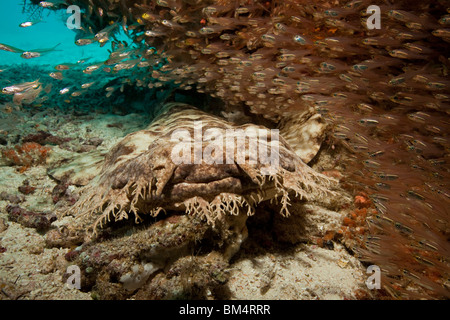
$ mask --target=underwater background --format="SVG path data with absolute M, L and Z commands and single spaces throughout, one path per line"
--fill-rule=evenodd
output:
M 450 256 L 449 77 L 450 8 L 447 1 L 354 1 L 166 0 L 1 0 L 0 21 L 0 277 L 1 299 L 443 299 L 449 299 Z M 189 130 L 193 120 L 202 120 L 206 128 L 242 128 L 249 126 L 281 130 L 283 169 L 279 176 L 258 180 L 261 167 L 185 166 L 172 167 L 169 156 L 173 142 L 169 137 L 177 127 Z M 70 30 L 67 26 L 69 4 L 81 7 L 81 30 Z M 381 29 L 367 30 L 368 6 L 381 7 Z M 366 284 L 368 266 L 378 266 L 382 286 L 374 288 Z M 78 286 L 69 281 L 73 265 L 80 274 Z

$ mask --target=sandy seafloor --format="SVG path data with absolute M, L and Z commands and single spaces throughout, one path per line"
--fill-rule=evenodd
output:
M 251 243 L 255 239 L 245 242 L 230 264 L 230 277 L 228 284 L 233 299 L 359 299 L 362 291 L 368 296 L 365 281 L 368 277 L 362 264 L 339 243 L 334 243 L 333 248 L 322 248 L 315 245 L 304 243 L 294 246 L 286 253 L 274 251 L 263 252 L 257 256 L 251 252 Z M 134 113 L 126 115 L 102 114 L 92 114 L 77 116 L 67 116 L 54 109 L 23 109 L 9 114 L 2 113 L 0 119 L 0 127 L 5 128 L 7 134 L 17 134 L 24 135 L 41 130 L 50 131 L 53 135 L 73 139 L 61 148 L 57 145 L 50 146 L 52 150 L 45 164 L 34 166 L 20 174 L 18 166 L 10 166 L 0 159 L 0 192 L 24 198 L 18 205 L 28 210 L 40 212 L 54 212 L 57 205 L 52 202 L 52 191 L 57 183 L 47 175 L 47 168 L 52 167 L 64 158 L 70 158 L 87 151 L 82 149 L 83 144 L 91 138 L 99 138 L 103 140 L 96 150 L 106 151 L 124 136 L 129 133 L 143 128 L 149 121 L 142 115 Z M 10 203 L 3 199 L 0 203 L 0 245 L 2 249 L 0 255 L 0 299 L 91 299 L 91 293 L 68 288 L 62 279 L 64 267 L 67 263 L 64 256 L 70 249 L 45 247 L 45 234 L 9 220 L 5 207 Z M 311 224 L 320 229 L 336 228 L 342 218 L 339 214 L 311 205 L 309 219 Z M 23 195 L 17 189 L 27 178 L 30 185 L 37 188 L 33 194 Z M 65 218 L 53 222 L 53 227 L 71 218 Z M 72 187 L 74 195 L 79 191 L 79 187 Z M 121 126 L 107 126 L 119 122 Z

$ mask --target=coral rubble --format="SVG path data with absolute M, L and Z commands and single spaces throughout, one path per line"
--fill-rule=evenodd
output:
M 449 297 L 449 162 L 449 44 L 450 40 L 448 3 L 442 0 L 385 2 L 364 0 L 339 1 L 274 0 L 270 1 L 180 0 L 120 0 L 73 0 L 57 2 L 51 9 L 61 9 L 72 3 L 82 8 L 85 34 L 80 31 L 77 41 L 79 45 L 112 43 L 108 61 L 88 65 L 83 71 L 87 76 L 103 70 L 109 79 L 100 85 L 109 97 L 114 91 L 147 90 L 164 102 L 176 91 L 196 91 L 224 101 L 224 114 L 236 117 L 236 107 L 254 122 L 262 121 L 280 129 L 285 138 L 281 151 L 282 176 L 262 183 L 258 167 L 212 168 L 201 166 L 201 173 L 210 176 L 208 181 L 198 180 L 196 168 L 177 166 L 169 162 L 169 135 L 177 126 L 192 125 L 190 115 L 198 112 L 173 112 L 156 120 L 149 129 L 130 134 L 108 154 L 102 170 L 86 189 L 85 195 L 72 210 L 77 215 L 85 209 L 85 221 L 75 227 L 96 226 L 111 218 L 119 220 L 142 211 L 156 216 L 163 209 L 182 209 L 212 224 L 238 206 L 246 206 L 251 213 L 257 198 L 243 196 L 257 190 L 262 199 L 281 198 L 280 211 L 286 212 L 289 192 L 308 198 L 316 192 L 327 192 L 326 179 L 309 168 L 299 159 L 300 155 L 312 161 L 322 142 L 331 148 L 341 148 L 339 182 L 355 196 L 355 207 L 344 220 L 339 234 L 361 260 L 381 267 L 383 288 L 394 298 L 445 298 Z M 4 151 L 4 157 L 18 165 L 27 166 L 46 159 L 34 144 L 38 154 L 33 158 L 19 147 Z M 368 28 L 369 5 L 377 5 L 380 11 L 381 28 Z M 137 265 L 129 268 L 161 282 L 154 265 Z M 298 125 L 306 112 L 311 112 L 310 136 L 300 133 Z M 118 272 L 118 279 L 127 279 L 130 288 L 138 288 L 137 275 Z M 146 289 L 151 297 L 176 297 L 155 287 Z M 302 140 L 313 145 L 314 152 L 304 154 L 298 146 Z M 202 112 L 200 117 L 220 127 L 224 122 Z M 116 39 L 115 35 L 121 28 L 131 40 L 131 44 Z M 14 94 L 13 102 L 28 103 L 21 91 Z M 42 93 L 42 88 L 23 83 L 33 95 Z M 188 178 L 199 184 L 191 190 L 181 183 Z M 148 104 L 151 111 L 158 114 L 161 103 Z M 87 92 L 81 90 L 70 94 L 75 99 Z M 77 242 L 85 236 L 69 233 Z M 336 236 L 329 232 L 323 240 L 328 241 Z M 225 190 L 233 196 L 231 201 L 226 200 Z M 86 270 L 100 270 L 95 263 Z M 200 188 L 200 183 L 208 183 L 208 190 Z M 59 244 L 57 234 L 51 234 Z M 243 183 L 245 174 L 249 179 Z

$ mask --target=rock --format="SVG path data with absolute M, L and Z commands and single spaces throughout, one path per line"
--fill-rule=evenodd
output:
M 13 195 L 9 194 L 5 191 L 4 191 L 0 193 L 0 200 L 7 201 L 13 204 L 17 204 L 25 201 L 25 199 L 23 195 Z
M 105 152 L 103 151 L 94 150 L 94 151 L 77 155 L 71 159 L 64 159 L 59 161 L 55 161 L 52 166 L 47 172 L 50 177 L 58 181 L 64 180 L 68 183 L 73 185 L 82 186 L 86 185 L 92 179 L 99 174 L 105 157 Z
M 0 218 L 0 233 L 4 231 L 8 228 L 8 225 L 6 221 L 4 220 L 6 219 Z

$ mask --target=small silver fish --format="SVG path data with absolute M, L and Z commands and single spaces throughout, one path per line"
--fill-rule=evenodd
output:
M 85 92 L 83 91 L 76 91 L 71 94 L 72 97 L 76 97 L 80 96 Z
M 119 28 L 119 24 L 116 22 L 117 23 L 113 23 L 100 31 L 96 34 L 95 35 L 95 39 L 99 40 L 102 39 L 108 39 L 111 34 L 115 32 L 115 30 Z
M 19 87 L 15 85 L 14 86 L 10 86 L 6 87 L 3 88 L 2 91 L 3 94 L 7 94 L 10 95 L 21 91 Z
M 374 119 L 369 119 L 366 118 L 358 120 L 358 123 L 362 126 L 370 127 L 375 126 L 377 126 L 379 122 L 378 121 Z
M 364 160 L 363 163 L 366 167 L 373 168 L 375 168 L 380 167 L 380 163 L 370 160 Z
M 15 93 L 13 97 L 13 102 L 16 106 L 17 105 L 21 106 L 23 102 L 27 103 L 31 103 L 36 100 L 36 99 L 39 95 L 43 89 L 41 85 L 29 87 L 22 91 L 18 92 Z

